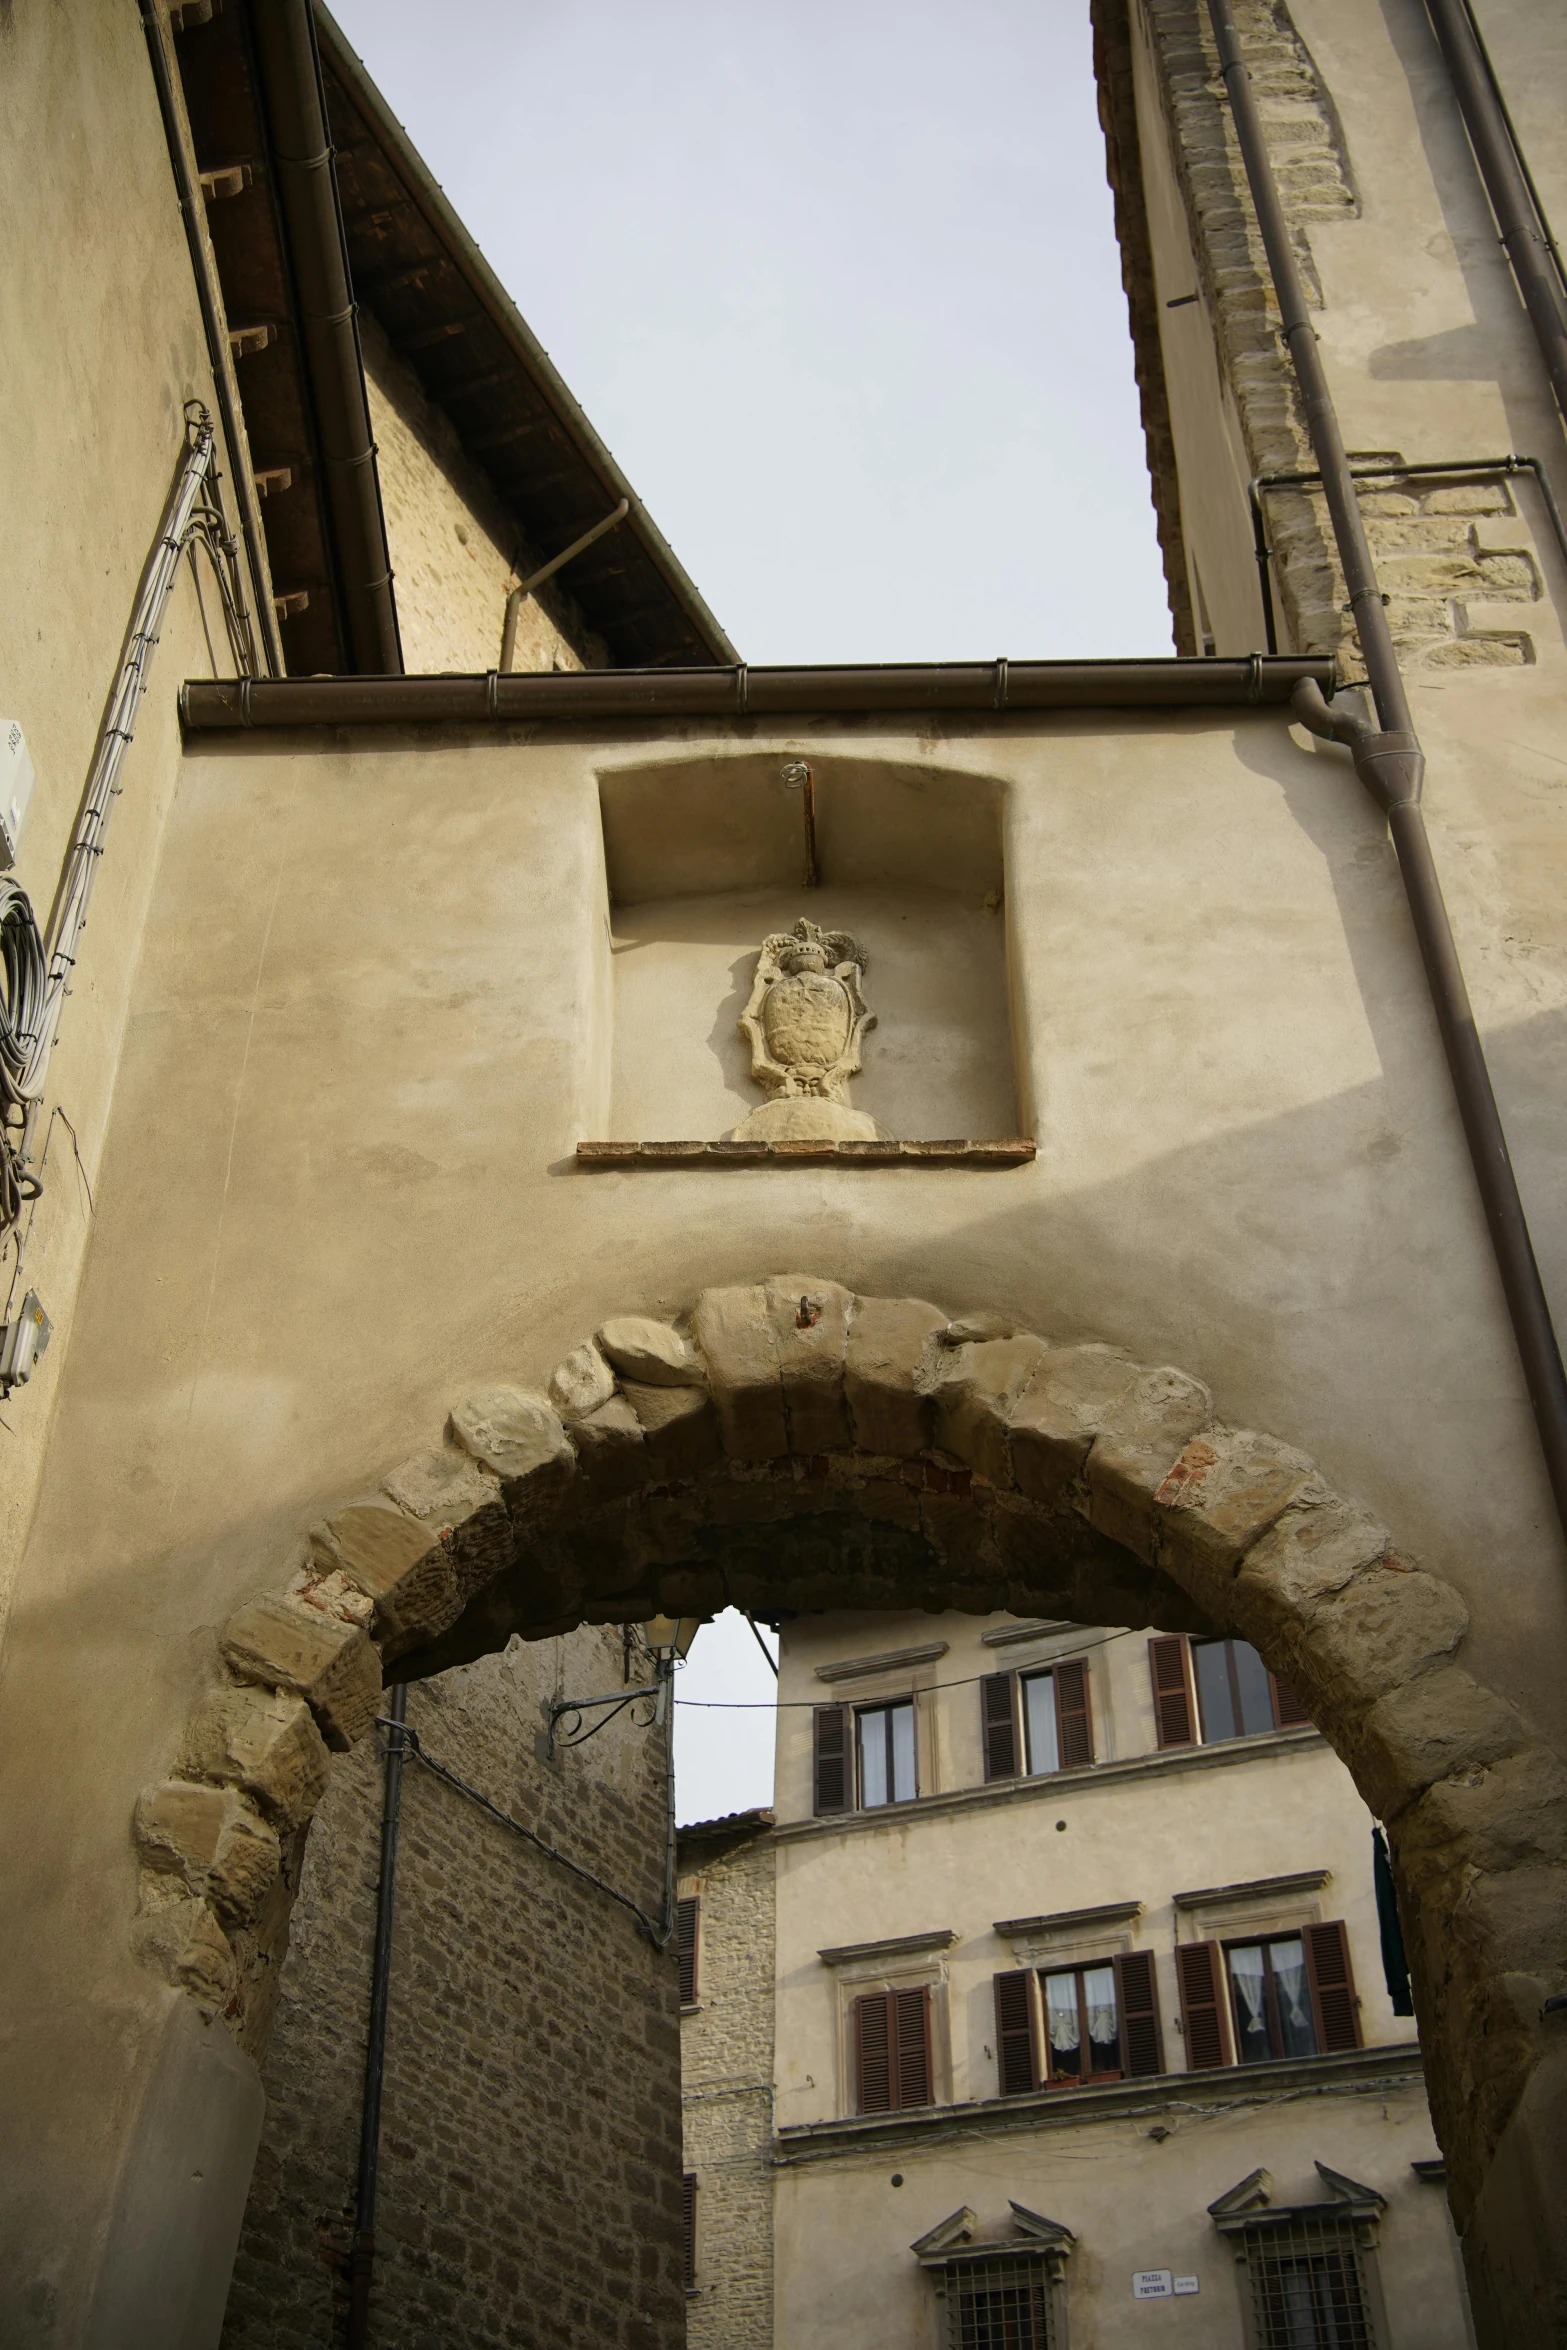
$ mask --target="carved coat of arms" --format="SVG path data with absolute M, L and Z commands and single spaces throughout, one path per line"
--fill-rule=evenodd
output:
M 867 961 L 864 949 L 846 932 L 824 930 L 803 916 L 790 931 L 768 935 L 761 945 L 752 992 L 739 1025 L 751 1048 L 753 1078 L 770 1096 L 733 1131 L 735 1140 L 873 1139 L 880 1133 L 873 1119 L 848 1105 L 848 1080 L 861 1069 L 863 1035 L 876 1021 L 860 989 Z

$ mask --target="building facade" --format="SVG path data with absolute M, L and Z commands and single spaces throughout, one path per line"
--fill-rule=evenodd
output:
M 781 1637 L 776 1826 L 751 1828 L 745 1875 L 776 1871 L 776 1976 L 751 1994 L 773 2010 L 777 2130 L 739 2184 L 696 2099 L 712 2035 L 740 2036 L 721 2001 L 688 2011 L 687 2165 L 696 2175 L 693 2341 L 1071 2350 L 1165 2338 L 1238 2350 L 1460 2350 L 1473 2339 L 1406 1995 L 1385 1970 L 1369 1814 L 1339 1762 L 1247 1643 L 961 1615 L 862 1615 L 790 1622 Z M 771 2185 L 772 2323 L 730 2336 L 727 2297 L 761 2179 Z M 703 1980 L 725 1985 L 749 1930 L 718 1870 L 698 1879 Z
M 59 1046 L 39 1074 L 31 1031 L 4 1141 L 23 1212 L 5 1225 L 8 1349 L 53 1341 L 6 1400 L 0 1870 L 4 1871 L 3 2323 L 38 2350 L 213 2350 L 266 2113 L 255 2030 L 274 1994 L 298 1877 L 293 1843 L 320 1795 L 312 1738 L 349 1755 L 375 1726 L 389 1683 L 500 1655 L 513 1635 L 554 1641 L 583 1626 L 711 1610 L 1006 1613 L 1146 1633 L 1236 1635 L 1295 1690 L 1386 1826 L 1408 1939 L 1431 2107 L 1485 2348 L 1561 2337 L 1566 1579 L 1544 1308 L 1518 1341 L 1520 1222 L 1480 1203 L 1500 1160 L 1470 1154 L 1475 1040 L 1484 1045 L 1547 1303 L 1561 1313 L 1562 424 L 1449 59 L 1454 0 L 1241 5 L 1239 58 L 1217 51 L 1225 0 L 1096 1 L 1101 90 L 1179 658 L 1084 667 L 1047 654 L 906 670 L 746 668 L 339 37 L 307 0 L 114 0 L 0 10 L 4 505 L 17 552 L 0 588 L 1 743 L 21 728 L 36 777 L 13 874 L 52 941 Z M 1547 212 L 1560 209 L 1558 12 L 1476 0 Z M 1364 500 L 1375 580 L 1341 581 L 1283 338 L 1317 355 Z M 1424 759 L 1424 834 L 1372 787 L 1389 752 L 1411 789 L 1415 752 L 1366 746 L 1359 638 L 1391 632 Z M 1474 1023 L 1456 1011 L 1446 951 L 1421 955 L 1399 858 L 1423 837 L 1446 894 Z M 504 601 L 601 524 L 499 669 Z M 1253 187 L 1284 204 L 1285 321 Z M 1247 53 L 1264 119 L 1262 171 L 1238 152 Z M 173 483 L 201 590 L 164 541 Z M 1231 1873 L 1105 1893 L 1171 1901 Z

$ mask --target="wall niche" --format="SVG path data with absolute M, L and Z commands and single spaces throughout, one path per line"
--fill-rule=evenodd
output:
M 883 1135 L 905 1141 L 1010 1138 L 1020 1131 L 1011 1010 L 1003 842 L 1003 786 L 996 778 L 928 764 L 784 749 L 705 753 L 600 770 L 612 1036 L 605 1141 L 724 1140 L 770 1097 L 753 1075 L 752 1046 L 741 1031 L 764 937 L 791 931 L 802 917 L 826 933 L 848 933 L 863 951 L 862 995 L 875 1017 L 844 1098 Z

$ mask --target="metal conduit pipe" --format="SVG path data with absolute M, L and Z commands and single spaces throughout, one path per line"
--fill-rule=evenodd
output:
M 630 512 L 630 500 L 623 497 L 612 511 L 558 554 L 511 590 L 505 606 L 499 669 L 503 675 L 512 671 L 520 607 L 525 598 L 559 571 L 576 556 L 616 527 Z
M 349 664 L 359 674 L 400 674 L 403 668 L 388 544 L 310 0 L 256 0 L 252 12 L 256 57 L 293 277 L 304 358 L 312 391 L 324 471 L 325 504 L 337 560 Z
M 1388 820 L 1561 1524 L 1567 1533 L 1567 1379 L 1420 807 L 1424 767 L 1352 477 L 1236 29 L 1231 0 L 1209 0 L 1209 11 L 1242 155 L 1334 531 L 1379 721 L 1377 729 L 1339 719 L 1329 711 L 1317 679 L 1302 680 L 1291 695 L 1297 716 L 1311 731 L 1349 747 L 1358 775 Z
M 370 2013 L 356 2193 L 355 2228 L 350 2264 L 350 2300 L 347 2331 L 348 2350 L 363 2350 L 367 2341 L 375 2247 L 375 2220 L 399 1832 L 408 1684 L 400 1682 L 390 1691 Z
M 1563 416 L 1567 419 L 1567 334 L 1550 249 L 1549 236 L 1501 105 L 1487 57 L 1463 0 L 1426 0 L 1427 10 L 1513 273 Z
M 521 720 L 944 711 L 1016 711 L 1061 708 L 1283 706 L 1304 677 L 1331 691 L 1335 667 L 1328 656 L 1249 657 L 773 667 L 660 668 L 393 678 L 188 681 L 181 691 L 181 713 L 189 731 L 355 724 L 502 723 Z
M 253 477 L 248 462 L 248 441 L 235 401 L 220 305 L 202 235 L 204 219 L 202 199 L 192 177 L 180 126 L 166 42 L 168 35 L 153 0 L 142 0 L 143 24 L 196 287 L 215 392 L 231 466 L 259 630 L 268 671 L 279 678 L 286 672 L 276 614 L 271 604 L 269 571 L 264 556 L 265 542 Z

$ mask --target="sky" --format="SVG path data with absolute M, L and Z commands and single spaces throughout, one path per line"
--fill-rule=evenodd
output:
M 1087 0 L 548 0 L 333 0 L 338 20 L 466 224 L 744 657 L 756 663 L 1166 654 L 1172 652 L 1090 58 Z M 771 1801 L 774 1680 L 743 1617 L 731 1611 L 701 1633 L 676 1686 L 677 1807 L 683 1823 Z
M 343 30 L 745 659 L 755 661 L 1093 657 L 1171 652 L 1090 55 L 1087 0 L 548 0 L 334 0 Z

